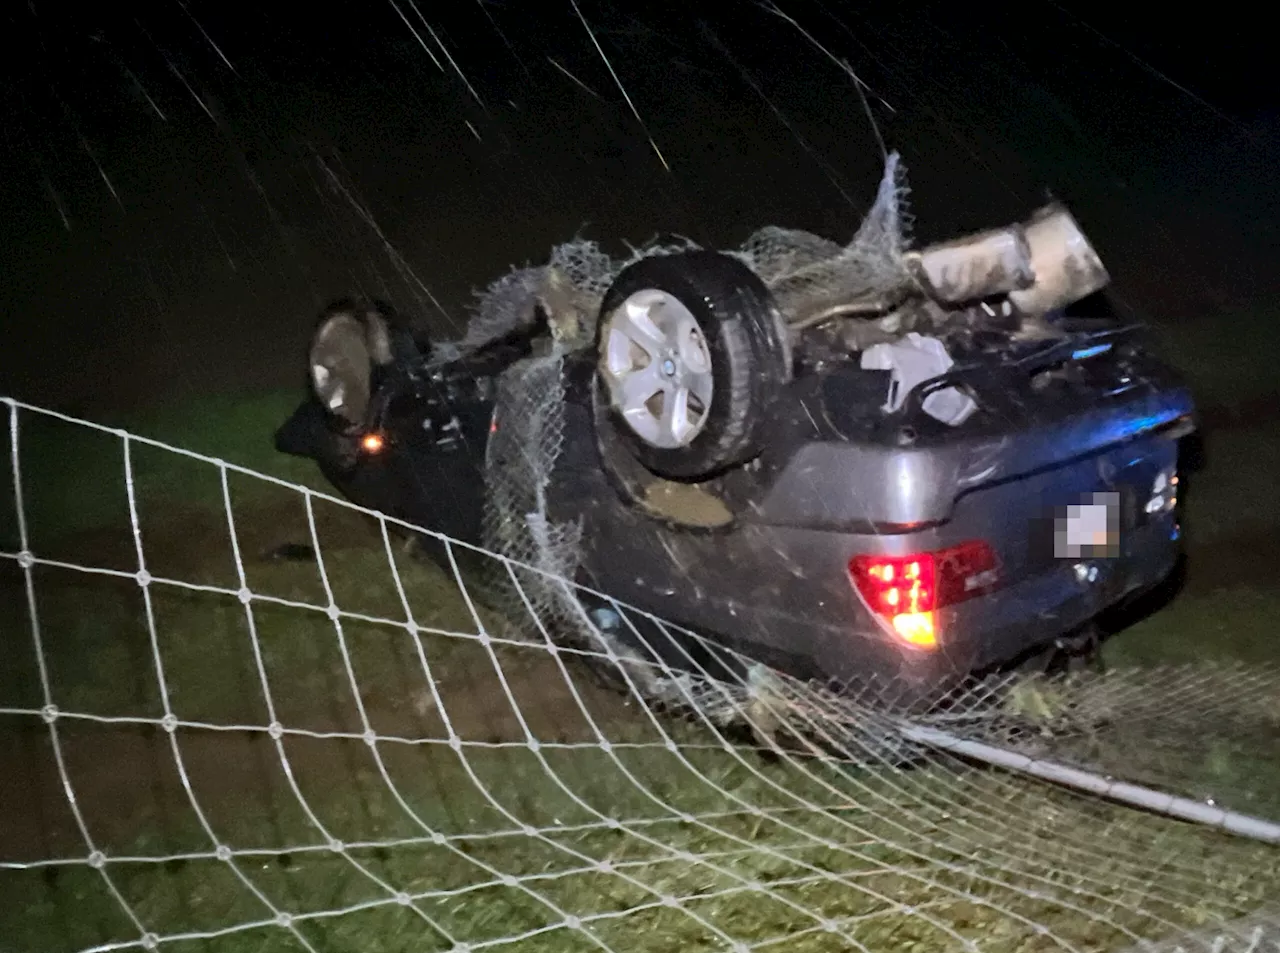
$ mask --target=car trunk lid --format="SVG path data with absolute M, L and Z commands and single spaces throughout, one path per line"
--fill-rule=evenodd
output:
M 1135 329 L 1082 325 L 1055 341 L 1025 347 L 1022 354 L 993 354 L 969 358 L 944 375 L 914 388 L 898 410 L 889 413 L 870 401 L 878 386 L 867 382 L 868 372 L 855 368 L 822 374 L 797 401 L 802 413 L 776 450 L 767 451 L 757 478 L 767 485 L 750 517 L 753 521 L 852 531 L 906 532 L 946 521 L 960 496 L 976 489 L 1025 477 L 1160 431 L 1176 439 L 1194 428 L 1192 396 L 1180 376 L 1135 343 Z M 961 390 L 977 404 L 977 411 L 953 427 L 923 412 L 928 395 L 950 388 Z

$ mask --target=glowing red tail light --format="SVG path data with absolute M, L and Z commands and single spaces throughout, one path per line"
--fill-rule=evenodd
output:
M 936 611 L 988 591 L 996 584 L 996 562 L 994 552 L 986 542 L 977 540 L 941 550 L 903 555 L 858 555 L 849 562 L 849 571 L 857 591 L 872 611 L 887 622 L 903 642 L 922 648 L 932 648 L 937 646 Z

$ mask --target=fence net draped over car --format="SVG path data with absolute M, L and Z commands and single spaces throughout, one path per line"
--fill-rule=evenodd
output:
M 522 593 L 509 592 L 504 606 L 512 618 L 522 619 L 526 598 L 539 618 L 554 619 L 560 631 L 569 630 L 587 644 L 606 636 L 584 614 L 573 594 L 542 580 L 573 577 L 578 565 L 582 527 L 572 520 L 556 522 L 548 512 L 546 491 L 564 444 L 564 359 L 568 354 L 594 345 L 597 317 L 607 289 L 623 268 L 640 258 L 697 249 L 691 241 L 653 242 L 623 259 L 612 258 L 590 240 L 579 240 L 554 247 L 546 265 L 511 271 L 481 293 L 463 339 L 437 349 L 442 359 L 452 359 L 531 326 L 542 315 L 549 319 L 551 348 L 514 364 L 500 377 L 499 424 L 491 437 L 486 464 L 485 544 L 493 551 L 537 570 L 521 577 Z M 897 153 L 889 154 L 877 194 L 858 231 L 846 246 L 802 230 L 769 227 L 758 230 L 730 254 L 745 263 L 768 287 L 784 316 L 829 300 L 855 300 L 870 296 L 893 298 L 913 281 L 902 259 L 910 238 L 905 171 Z M 647 687 L 663 696 L 680 690 L 658 672 L 650 674 Z
M 886 694 L 838 695 L 744 662 L 741 678 L 674 672 L 643 647 L 675 630 L 621 603 L 604 601 L 638 639 L 626 657 L 597 637 L 568 577 L 409 527 L 314 490 L 134 435 L 5 400 L 8 458 L 0 522 L 0 746 L 0 886 L 23 916 L 5 924 L 4 948 L 23 949 L 61 922 L 66 950 L 731 950 L 1275 950 L 1279 943 L 1280 671 L 1205 665 L 983 682 L 933 714 L 898 708 Z M 521 527 L 551 553 L 573 550 L 572 532 L 538 523 L 538 480 L 529 480 L 526 498 L 494 498 L 531 516 Z M 524 383 L 555 396 L 555 360 L 528 367 Z M 555 442 L 554 423 L 542 422 L 535 447 Z M 534 476 L 546 462 L 534 452 L 525 464 Z
M 902 258 L 910 243 L 910 219 L 905 166 L 897 153 L 889 154 L 877 193 L 857 232 L 846 245 L 806 231 L 772 226 L 757 229 L 739 247 L 722 250 L 749 266 L 767 286 L 784 314 L 793 314 L 806 303 L 829 300 L 857 300 L 871 295 L 891 299 L 914 282 Z M 442 356 L 452 357 L 503 337 L 535 320 L 535 304 L 578 319 L 585 327 L 559 328 L 563 348 L 568 349 L 590 343 L 599 306 L 613 280 L 624 267 L 643 257 L 699 249 L 692 240 L 654 241 L 619 259 L 607 254 L 595 241 L 580 239 L 556 246 L 544 265 L 516 269 L 494 282 L 479 295 L 463 338 L 441 349 Z

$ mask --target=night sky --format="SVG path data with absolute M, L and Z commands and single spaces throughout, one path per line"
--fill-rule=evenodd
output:
M 616 250 L 667 232 L 715 245 L 735 243 L 760 224 L 796 225 L 845 241 L 869 202 L 882 166 L 881 141 L 904 154 L 920 240 L 1020 219 L 1051 191 L 1068 200 L 1110 265 L 1121 306 L 1163 321 L 1223 314 L 1275 295 L 1280 200 L 1271 173 L 1280 150 L 1273 80 L 1258 78 L 1265 42 L 1243 17 L 1160 19 L 1113 15 L 1106 7 L 1042 2 L 984 12 L 953 4 L 865 5 L 807 0 L 770 4 L 476 2 L 435 5 L 341 3 L 311 18 L 265 4 L 168 3 L 85 11 L 74 5 L 12 4 L 2 23 L 10 40 L 4 80 L 4 230 L 0 392 L 90 415 L 197 394 L 298 386 L 302 351 L 320 305 L 353 290 L 385 297 L 439 336 L 460 333 L 473 290 L 580 231 Z

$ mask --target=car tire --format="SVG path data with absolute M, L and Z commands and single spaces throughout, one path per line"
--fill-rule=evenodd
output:
M 312 392 L 324 407 L 328 416 L 342 431 L 359 430 L 366 422 L 375 386 L 375 369 L 389 364 L 393 359 L 394 336 L 398 330 L 394 315 L 384 307 L 359 304 L 347 298 L 333 303 L 322 312 L 309 346 L 308 357 L 308 376 Z
M 791 354 L 784 322 L 769 290 L 755 273 L 740 260 L 718 252 L 696 251 L 644 257 L 623 269 L 605 294 L 596 331 L 597 381 L 609 404 L 609 420 L 631 453 L 651 472 L 672 480 L 695 481 L 707 479 L 757 455 L 765 410 L 791 376 Z

